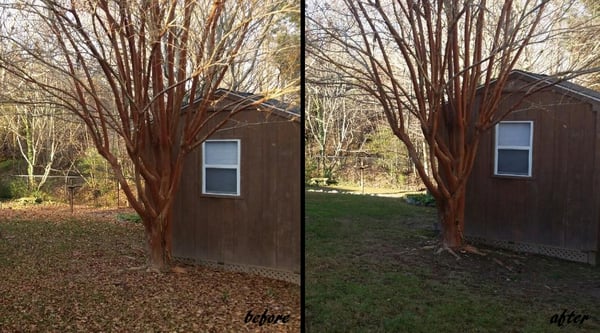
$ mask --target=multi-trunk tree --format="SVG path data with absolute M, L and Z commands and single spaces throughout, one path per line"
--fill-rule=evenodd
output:
M 441 226 L 441 245 L 447 249 L 455 249 L 463 246 L 465 187 L 472 169 L 481 135 L 505 116 L 498 109 L 509 74 L 517 65 L 525 50 L 532 45 L 542 50 L 544 41 L 559 34 L 554 28 L 554 11 L 564 9 L 547 1 L 526 0 L 520 1 L 450 0 L 423 1 L 419 0 L 345 0 L 322 6 L 314 2 L 308 6 L 308 32 L 330 42 L 319 47 L 307 49 L 312 56 L 335 65 L 340 74 L 377 100 L 395 136 L 406 145 L 408 152 L 429 192 L 435 197 Z M 428 154 L 420 155 L 418 145 L 409 133 L 408 118 L 416 119 L 428 147 Z M 526 92 L 523 96 L 533 93 L 538 87 Z M 431 172 L 427 173 L 427 163 Z
M 44 0 L 1 4 L 10 8 L 5 14 L 0 40 L 6 47 L 0 58 L 0 67 L 29 84 L 44 90 L 55 105 L 76 114 L 84 122 L 99 153 L 107 160 L 132 206 L 141 217 L 147 235 L 150 268 L 160 270 L 167 268 L 171 260 L 170 248 L 171 210 L 186 154 L 197 147 L 226 121 L 214 122 L 211 107 L 217 103 L 216 90 L 237 79 L 231 76 L 232 68 L 248 73 L 247 80 L 252 80 L 253 67 L 244 67 L 250 56 L 258 56 L 266 62 L 270 53 L 263 48 L 259 55 L 247 47 L 264 36 L 265 24 L 290 11 L 300 10 L 284 1 L 232 0 L 194 1 L 123 1 L 101 0 L 64 1 Z M 112 150 L 112 134 L 120 136 L 134 168 L 133 185 L 125 178 L 121 161 Z M 57 84 L 47 84 L 36 79 L 23 65 L 32 61 L 54 75 Z M 271 85 L 264 98 L 275 98 L 291 90 L 298 90 L 297 85 L 284 87 Z M 228 116 L 261 101 L 252 100 L 233 107 Z M 182 114 L 182 107 L 189 101 L 195 101 L 194 106 Z

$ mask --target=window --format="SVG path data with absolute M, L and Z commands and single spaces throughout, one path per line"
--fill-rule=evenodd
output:
M 240 196 L 240 140 L 206 140 L 203 144 L 202 193 L 207 194 L 227 195 Z
M 500 175 L 530 177 L 532 168 L 532 151 L 533 121 L 506 121 L 498 123 L 495 129 L 496 135 L 495 158 L 494 175 Z

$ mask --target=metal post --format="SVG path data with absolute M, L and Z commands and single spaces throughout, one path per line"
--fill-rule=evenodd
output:
M 68 189 L 69 189 L 69 193 L 70 203 L 71 214 L 75 213 L 74 212 L 73 206 L 74 204 L 73 200 L 74 194 L 74 188 L 71 184 Z
M 73 184 L 72 179 L 68 179 L 70 180 L 70 185 L 67 186 L 67 188 L 69 192 L 69 199 L 70 203 L 71 213 L 72 215 L 74 212 L 74 192 L 76 188 L 81 187 L 81 185 Z
M 364 161 L 362 157 L 360 160 L 361 164 L 360 166 L 361 180 L 361 193 L 364 194 Z
M 70 204 L 71 214 L 73 214 L 73 193 L 74 189 L 73 185 L 73 181 L 70 177 L 69 179 L 69 184 L 67 188 L 68 188 L 69 194 L 69 200 Z

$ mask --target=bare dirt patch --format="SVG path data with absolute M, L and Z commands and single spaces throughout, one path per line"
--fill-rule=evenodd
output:
M 406 224 L 410 227 L 422 230 L 411 237 L 403 239 L 401 248 L 389 243 L 379 244 L 370 255 L 376 260 L 392 259 L 399 265 L 407 267 L 428 267 L 430 270 L 420 272 L 426 278 L 442 281 L 453 280 L 471 288 L 480 289 L 493 293 L 500 293 L 510 297 L 534 298 L 539 301 L 551 303 L 573 300 L 587 302 L 591 304 L 600 302 L 600 269 L 589 265 L 526 253 L 516 252 L 476 244 L 476 249 L 486 255 L 480 255 L 463 251 L 458 251 L 459 260 L 447 252 L 436 254 L 438 247 L 437 233 L 430 229 L 425 231 L 431 225 L 421 224 Z

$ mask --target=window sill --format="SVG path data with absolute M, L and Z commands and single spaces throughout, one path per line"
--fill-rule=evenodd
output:
M 502 175 L 492 174 L 491 177 L 494 178 L 499 179 L 514 180 L 531 181 L 535 180 L 533 176 L 527 176 L 507 175 Z
M 199 196 L 206 198 L 226 199 L 235 199 L 240 200 L 238 199 L 243 199 L 243 196 L 239 195 L 235 195 L 219 194 L 203 193 Z

